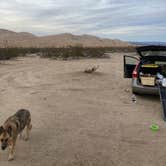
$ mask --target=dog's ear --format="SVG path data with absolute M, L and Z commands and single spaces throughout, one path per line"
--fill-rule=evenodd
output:
M 12 127 L 10 125 L 7 129 L 8 134 L 11 136 L 12 136 Z
M 0 126 L 0 133 L 1 135 L 4 131 L 4 130 L 3 126 Z

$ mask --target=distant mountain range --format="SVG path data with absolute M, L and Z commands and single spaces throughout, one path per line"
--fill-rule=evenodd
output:
M 56 35 L 42 36 L 37 36 L 33 34 L 26 32 L 16 32 L 4 29 L 0 29 L 0 47 L 46 47 L 61 47 L 72 46 L 81 45 L 87 47 L 123 47 L 134 46 L 131 43 L 115 39 L 105 39 L 90 35 L 74 35 L 69 33 L 65 33 Z
M 143 45 L 161 45 L 166 46 L 166 42 L 128 42 L 135 45 L 145 46 Z

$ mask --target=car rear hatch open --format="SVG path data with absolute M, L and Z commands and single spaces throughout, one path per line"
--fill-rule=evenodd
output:
M 142 85 L 147 86 L 157 86 L 156 82 L 158 78 L 157 77 L 158 74 L 163 75 L 161 76 L 166 77 L 166 46 L 145 46 L 143 47 L 139 47 L 138 46 L 137 51 L 140 56 L 142 60 L 142 62 L 140 66 L 139 73 L 139 81 Z
M 136 48 L 137 52 L 140 56 L 140 57 L 144 58 L 148 56 L 166 56 L 166 46 L 156 46 L 150 45 L 152 46 L 148 46 L 138 47 Z

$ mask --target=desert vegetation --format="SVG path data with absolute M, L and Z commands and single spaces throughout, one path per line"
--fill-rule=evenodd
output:
M 42 58 L 60 59 L 65 60 L 71 59 L 90 58 L 108 58 L 106 54 L 104 53 L 115 52 L 130 52 L 135 51 L 135 47 L 91 47 L 73 46 L 68 46 L 70 47 L 51 48 L 16 48 L 10 48 L 8 47 L 4 48 L 0 48 L 0 60 L 6 60 L 18 57 L 19 56 L 25 56 L 29 54 L 35 53 Z

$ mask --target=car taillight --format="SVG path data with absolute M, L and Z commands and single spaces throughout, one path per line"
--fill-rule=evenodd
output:
M 140 61 L 136 66 L 134 70 L 133 69 L 132 78 L 137 78 L 138 76 L 138 71 L 137 73 L 138 69 L 138 68 Z
M 137 78 L 138 77 L 138 73 L 135 69 L 132 74 L 132 78 Z

